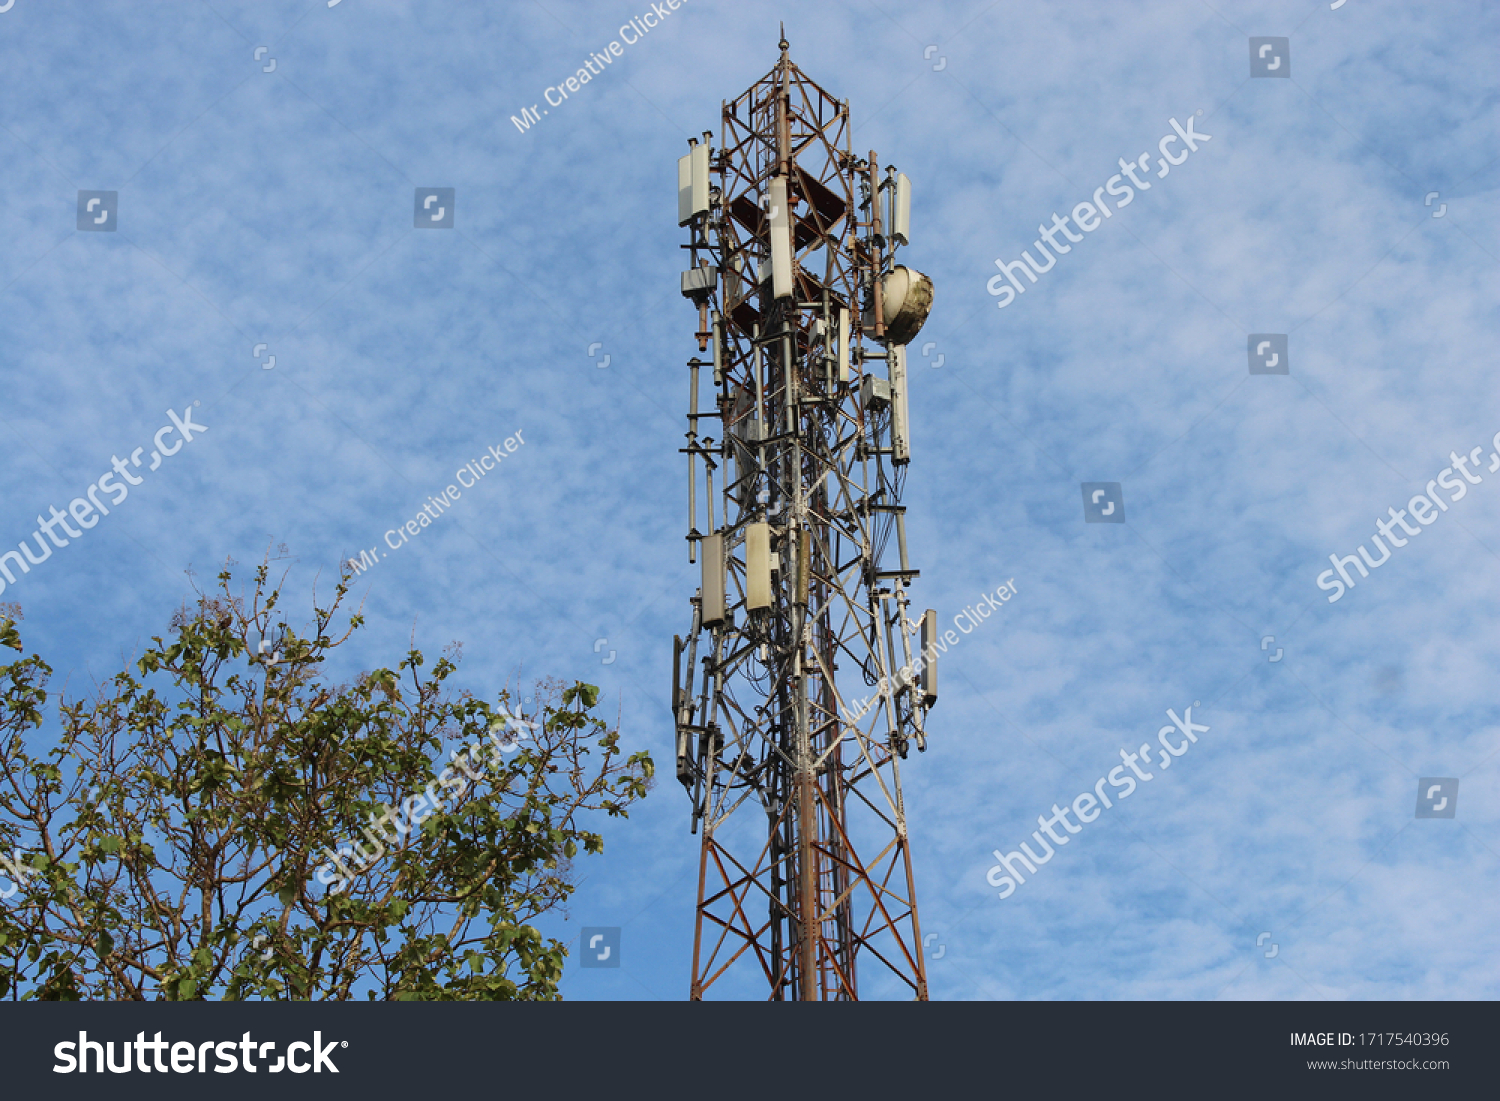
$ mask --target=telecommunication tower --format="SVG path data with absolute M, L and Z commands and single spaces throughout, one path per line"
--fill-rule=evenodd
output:
M 938 694 L 929 640 L 937 625 L 934 611 L 910 621 L 908 588 L 919 573 L 908 564 L 902 490 L 910 457 L 906 349 L 932 307 L 932 281 L 892 259 L 908 242 L 911 188 L 906 176 L 852 151 L 850 111 L 790 61 L 784 36 L 774 70 L 724 107 L 718 150 L 708 131 L 679 162 L 679 224 L 691 233 L 681 291 L 698 309 L 698 351 L 688 363 L 689 558 L 703 570 L 688 635 L 674 639 L 673 692 L 677 775 L 692 799 L 692 829 L 703 829 L 690 997 L 702 1000 L 716 983 L 733 997 L 768 987 L 771 1000 L 856 1000 L 872 966 L 922 1001 L 927 990 L 900 768 L 911 744 L 925 750 L 924 721 Z M 714 409 L 700 409 L 700 372 L 710 372 Z

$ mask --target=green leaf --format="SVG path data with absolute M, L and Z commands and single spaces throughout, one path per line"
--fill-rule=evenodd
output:
M 521 913 L 544 914 L 572 891 L 559 865 L 604 849 L 603 836 L 576 827 L 601 810 L 618 817 L 646 794 L 652 767 L 643 753 L 620 764 L 622 733 L 595 715 L 602 689 L 579 681 L 543 683 L 534 715 L 556 742 L 547 753 L 535 744 L 489 767 L 477 788 L 469 775 L 417 838 L 388 848 L 381 869 L 367 876 L 358 856 L 336 874 L 353 882 L 301 899 L 332 847 L 345 845 L 371 810 L 429 787 L 449 735 L 480 735 L 500 707 L 443 683 L 458 670 L 449 653 L 429 664 L 415 649 L 388 667 L 372 652 L 355 667 L 374 671 L 344 685 L 327 679 L 322 664 L 344 639 L 323 632 L 334 611 L 319 612 L 310 637 L 288 640 L 273 676 L 243 683 L 244 667 L 225 658 L 258 649 L 258 636 L 278 627 L 269 609 L 281 607 L 263 565 L 243 597 L 229 591 L 230 569 L 219 574 L 220 591 L 200 593 L 139 658 L 109 679 L 98 703 L 64 700 L 59 744 L 36 760 L 25 754 L 25 732 L 42 725 L 49 669 L 38 657 L 0 658 L 0 749 L 25 781 L 56 793 L 70 781 L 95 794 L 57 851 L 80 860 L 48 859 L 45 841 L 25 856 L 27 868 L 44 874 L 33 902 L 45 911 L 78 908 L 80 941 L 66 944 L 18 910 L 1 909 L 0 998 L 118 998 L 123 994 L 103 962 L 151 929 L 163 932 L 162 957 L 174 961 L 151 996 L 181 999 L 329 998 L 345 988 L 351 969 L 370 969 L 374 996 L 417 1000 L 556 999 L 565 961 L 561 945 L 518 923 Z M 243 866 L 243 854 L 255 854 L 249 889 L 260 904 L 242 912 L 213 901 Z M 271 978 L 250 939 L 278 919 L 288 928 Z M 135 757 L 112 762 L 91 756 L 90 743 L 104 730 L 128 734 Z M 89 874 L 102 865 L 121 878 L 108 898 L 85 897 Z M 0 646 L 20 647 L 19 633 L 0 607 Z M 476 928 L 487 933 L 482 951 L 468 951 Z M 142 903 L 146 883 L 161 886 L 155 903 Z M 208 897 L 211 911 L 200 921 L 196 900 Z M 434 899 L 458 900 L 452 908 L 437 914 Z M 235 943 L 234 961 L 214 962 Z M 453 915 L 463 922 L 444 936 Z M 499 705 L 516 707 L 502 690 Z

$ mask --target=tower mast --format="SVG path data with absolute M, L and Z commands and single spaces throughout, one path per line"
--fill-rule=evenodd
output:
M 876 989 L 926 1000 L 927 990 L 900 768 L 911 744 L 925 750 L 924 717 L 936 700 L 932 611 L 912 623 L 907 590 L 919 573 L 908 564 L 901 493 L 910 456 L 905 351 L 932 306 L 931 280 L 892 260 L 909 236 L 908 178 L 852 151 L 849 109 L 796 68 L 783 36 L 775 68 L 723 109 L 719 148 L 708 131 L 679 162 L 679 223 L 691 233 L 681 291 L 698 309 L 698 352 L 688 363 L 689 558 L 703 569 L 688 635 L 673 640 L 677 776 L 692 797 L 692 830 L 702 830 L 691 996 L 702 1000 L 714 986 L 731 997 L 767 989 L 772 1000 L 856 1000 L 861 963 Z M 710 372 L 715 409 L 700 410 L 700 376 Z

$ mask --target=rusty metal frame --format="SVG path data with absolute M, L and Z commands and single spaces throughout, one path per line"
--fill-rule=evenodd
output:
M 701 595 L 694 597 L 693 627 L 677 649 L 689 659 L 673 690 L 681 778 L 693 799 L 693 829 L 703 829 L 690 997 L 701 1000 L 728 976 L 748 969 L 773 1000 L 856 1000 L 861 962 L 891 973 L 920 1001 L 928 994 L 899 767 L 911 744 L 926 748 L 922 694 L 896 674 L 914 661 L 908 589 L 917 571 L 887 565 L 906 473 L 892 445 L 890 412 L 863 406 L 860 384 L 886 361 L 879 279 L 892 267 L 893 244 L 882 239 L 878 161 L 852 153 L 849 109 L 792 64 L 783 39 L 777 66 L 740 96 L 723 104 L 718 148 L 709 161 L 718 194 L 691 226 L 690 266 L 714 269 L 713 290 L 699 298 L 699 350 L 719 338 L 716 411 L 689 410 L 690 558 L 695 561 L 706 533 L 724 537 L 729 619 L 704 628 Z M 781 566 L 772 609 L 750 612 L 745 603 L 744 529 L 755 522 L 770 523 Z M 768 196 L 777 175 L 787 180 L 795 290 L 790 298 L 771 298 Z M 830 351 L 839 309 L 850 311 L 849 380 L 838 378 Z M 858 718 L 848 711 L 856 680 L 880 699 Z M 719 421 L 713 435 L 698 435 L 702 419 Z M 714 361 L 692 359 L 695 396 L 698 371 Z M 696 505 L 701 477 L 705 517 Z

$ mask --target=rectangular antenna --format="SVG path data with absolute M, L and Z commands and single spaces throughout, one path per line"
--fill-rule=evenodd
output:
M 678 171 L 679 185 L 679 226 L 686 226 L 697 216 L 709 211 L 709 148 L 706 143 L 693 145 L 690 153 L 680 158 Z
M 890 235 L 895 243 L 904 246 L 909 245 L 910 211 L 911 196 L 910 191 L 910 182 L 907 176 L 903 173 L 897 175 L 895 184 L 890 197 Z
M 850 376 L 850 357 L 849 352 L 850 318 L 848 307 L 840 307 L 838 321 L 838 332 L 837 336 L 839 379 L 840 383 L 848 383 Z
M 714 382 L 715 387 L 722 386 L 724 382 L 723 367 L 723 323 L 720 315 L 716 310 L 713 315 L 712 324 L 713 358 Z
M 920 681 L 925 706 L 932 707 L 936 702 L 938 695 L 938 686 L 936 661 L 937 653 L 933 645 L 938 636 L 937 615 L 936 610 L 928 609 L 924 613 L 921 625 L 920 640 L 922 656 L 922 671 Z
M 888 363 L 890 378 L 890 397 L 892 413 L 892 462 L 898 465 L 910 463 L 909 414 L 907 395 L 906 348 L 902 345 L 892 345 L 889 350 Z
M 702 625 L 707 626 L 718 626 L 724 622 L 726 609 L 723 534 L 717 533 L 702 538 L 703 559 L 702 568 Z
M 793 293 L 790 221 L 786 178 L 777 176 L 770 181 L 768 200 L 770 204 L 769 215 L 773 298 L 790 297 Z
M 772 605 L 770 555 L 770 533 L 769 524 L 762 522 L 747 524 L 745 531 L 746 578 L 746 608 L 751 611 L 768 608 Z
M 683 649 L 682 637 L 674 635 L 673 644 L 673 683 L 670 697 L 674 716 L 674 721 L 680 723 L 681 719 L 680 709 L 684 696 L 681 679 L 681 660 Z
M 812 573 L 811 568 L 811 536 L 809 530 L 803 529 L 797 536 L 796 542 L 791 545 L 795 547 L 797 557 L 795 575 L 794 602 L 802 606 L 807 606 Z

